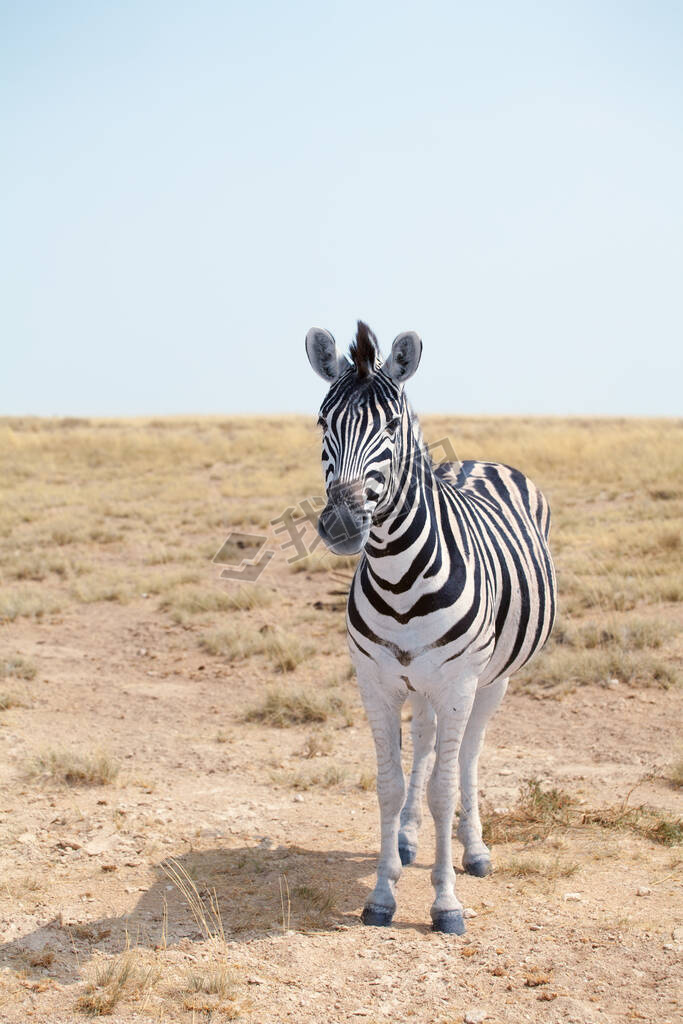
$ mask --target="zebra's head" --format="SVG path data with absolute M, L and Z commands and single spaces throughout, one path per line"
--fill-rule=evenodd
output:
M 313 328 L 306 335 L 306 349 L 312 368 L 331 386 L 320 408 L 319 423 L 323 431 L 322 457 L 327 503 L 319 518 L 318 532 L 329 548 L 337 554 L 357 553 L 366 545 L 374 517 L 389 493 L 393 467 L 411 429 L 403 385 L 417 370 L 423 345 L 416 332 L 403 332 L 394 340 L 389 358 L 382 364 L 377 340 L 368 326 L 359 320 L 356 338 L 350 349 L 350 358 L 340 355 L 333 336 L 325 329 Z

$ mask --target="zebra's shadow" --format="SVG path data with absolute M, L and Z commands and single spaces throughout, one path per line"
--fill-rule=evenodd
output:
M 271 850 L 253 846 L 193 851 L 153 864 L 154 881 L 141 891 L 134 909 L 120 916 L 88 917 L 88 903 L 66 912 L 56 900 L 46 911 L 52 918 L 32 931 L 0 944 L 0 963 L 34 977 L 52 977 L 65 984 L 83 979 L 82 969 L 96 951 L 112 954 L 131 946 L 162 948 L 189 942 L 201 942 L 211 935 L 223 935 L 228 945 L 296 929 L 328 931 L 341 924 L 361 927 L 358 915 L 372 883 L 377 855 L 338 850 L 314 851 L 292 845 Z

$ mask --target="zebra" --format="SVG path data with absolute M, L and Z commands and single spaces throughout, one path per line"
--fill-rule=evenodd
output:
M 335 554 L 362 553 L 349 590 L 346 619 L 349 649 L 376 749 L 381 840 L 376 882 L 360 916 L 365 925 L 390 926 L 396 909 L 396 888 L 403 867 L 415 861 L 425 785 L 437 841 L 431 878 L 436 896 L 430 911 L 434 931 L 461 934 L 465 931 L 463 907 L 456 895 L 452 850 L 452 830 L 459 770 L 460 812 L 456 835 L 463 845 L 464 872 L 481 877 L 491 871 L 490 851 L 483 840 L 478 804 L 478 761 L 488 721 L 500 704 L 511 676 L 543 646 L 552 629 L 556 605 L 555 575 L 548 544 L 550 513 L 546 499 L 526 476 L 507 465 L 478 461 L 434 465 L 425 447 L 419 423 L 405 397 L 404 384 L 417 371 L 423 344 L 415 331 L 398 334 L 384 363 L 374 333 L 360 320 L 348 357 L 340 355 L 331 333 L 312 327 L 305 341 L 309 363 L 330 387 L 321 405 L 318 423 L 322 430 L 322 462 L 327 502 L 318 519 L 318 534 Z M 408 699 L 412 712 L 413 764 L 407 791 L 401 763 L 401 708 Z

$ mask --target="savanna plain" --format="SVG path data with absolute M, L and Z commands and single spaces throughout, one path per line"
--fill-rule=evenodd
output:
M 485 835 L 492 848 L 494 873 L 484 880 L 458 874 L 458 894 L 469 912 L 465 937 L 430 932 L 432 833 L 427 813 L 416 864 L 404 870 L 393 928 L 364 929 L 358 917 L 373 878 L 378 842 L 374 753 L 345 648 L 344 602 L 354 563 L 316 549 L 304 502 L 322 493 L 318 433 L 312 421 L 294 417 L 138 420 L 0 419 L 0 747 L 0 1021 L 60 1024 L 94 1017 L 123 1022 L 431 1022 L 670 1022 L 680 1020 L 682 752 L 680 746 L 683 591 L 681 552 L 683 422 L 658 420 L 424 418 L 428 442 L 449 440 L 459 457 L 505 461 L 527 472 L 548 496 L 553 512 L 551 540 L 558 569 L 561 611 L 548 647 L 515 680 L 489 730 L 481 764 Z M 220 578 L 226 565 L 257 558 L 260 540 L 274 555 L 255 582 Z M 288 508 L 300 518 L 297 544 L 279 521 Z M 403 753 L 411 755 L 406 710 Z

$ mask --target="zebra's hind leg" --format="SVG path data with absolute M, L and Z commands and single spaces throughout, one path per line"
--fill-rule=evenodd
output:
M 490 851 L 483 841 L 478 802 L 478 762 L 488 722 L 499 706 L 506 691 L 509 679 L 503 677 L 479 689 L 476 693 L 471 713 L 465 731 L 459 753 L 461 809 L 457 835 L 464 847 L 462 864 L 465 872 L 482 878 L 491 872 Z
M 435 765 L 428 784 L 427 793 L 430 810 L 434 820 L 436 842 L 435 861 L 431 879 L 435 889 L 435 900 L 431 908 L 432 926 L 435 931 L 462 934 L 465 930 L 463 907 L 455 893 L 455 873 L 452 861 L 452 828 L 455 809 L 457 786 L 458 754 L 473 703 L 476 679 L 466 680 L 449 695 L 445 693 L 436 705 L 437 727 Z
M 379 804 L 381 828 L 381 845 L 378 865 L 376 886 L 367 898 L 361 918 L 365 925 L 386 926 L 391 924 L 396 908 L 395 888 L 402 871 L 398 850 L 399 815 L 405 796 L 405 782 L 401 762 L 400 739 L 400 710 L 404 700 L 404 695 L 386 694 L 377 683 L 363 681 L 359 672 L 359 686 L 376 747 L 377 765 L 377 792 Z
M 403 865 L 414 863 L 417 854 L 418 834 L 422 819 L 422 803 L 426 779 L 433 762 L 436 731 L 436 715 L 431 705 L 426 698 L 417 693 L 411 693 L 409 699 L 412 709 L 411 733 L 413 745 L 413 763 L 406 801 L 401 813 L 398 843 L 399 856 Z

